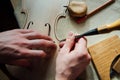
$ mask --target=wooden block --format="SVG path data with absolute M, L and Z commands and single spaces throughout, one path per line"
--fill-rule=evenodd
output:
M 120 74 L 120 57 L 114 65 L 113 68 L 116 72 Z
M 119 55 L 120 55 L 120 38 L 119 37 L 115 35 L 116 36 L 113 36 L 98 43 L 90 47 L 89 46 L 89 51 L 91 56 L 96 69 L 99 75 L 101 80 L 110 80 L 110 71 L 111 65 L 114 59 Z

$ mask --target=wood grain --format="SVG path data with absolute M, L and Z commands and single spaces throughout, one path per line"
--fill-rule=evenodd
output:
M 89 46 L 89 51 L 91 56 L 96 69 L 99 75 L 101 80 L 110 80 L 110 71 L 111 65 L 114 59 L 119 55 L 120 55 L 120 53 L 117 52 L 120 52 L 120 38 L 119 37 L 115 35 L 116 36 L 113 36 L 98 43 L 90 47 Z

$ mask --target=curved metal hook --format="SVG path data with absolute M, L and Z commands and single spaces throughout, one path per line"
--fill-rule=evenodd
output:
M 58 21 L 62 18 L 66 18 L 66 13 L 65 15 L 66 11 L 65 10 L 65 13 L 60 14 L 56 17 L 54 25 L 54 31 L 55 37 L 59 42 L 62 41 L 58 38 L 56 33 Z
M 29 29 L 30 25 L 33 25 L 33 21 L 30 21 L 28 24 L 26 29 Z
M 26 15 L 25 22 L 23 28 L 24 29 L 27 23 L 28 15 L 28 11 L 26 10 L 22 10 L 21 13 L 22 14 Z
M 48 23 L 46 23 L 45 26 L 48 26 L 49 30 L 48 28 L 48 36 L 50 36 L 51 30 L 51 25 Z
M 27 28 L 25 29 L 29 29 L 30 25 L 33 25 L 33 21 L 29 21 L 28 26 L 27 23 L 28 15 L 27 10 L 21 11 L 22 14 L 26 14 L 26 17 L 25 22 L 23 28 L 24 30 L 26 25 L 27 25 Z
M 26 26 L 27 26 L 28 18 L 29 17 L 28 14 L 29 13 L 27 7 L 26 9 L 24 0 L 21 0 L 22 4 L 21 2 L 22 6 L 21 4 L 22 9 L 21 10 L 21 14 L 24 14 L 25 16 L 25 21 L 23 27 L 24 30 Z

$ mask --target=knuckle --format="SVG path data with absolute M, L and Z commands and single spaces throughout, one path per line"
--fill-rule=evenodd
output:
M 12 31 L 19 32 L 23 30 L 24 29 L 15 29 Z
M 48 47 L 48 43 L 43 39 L 41 39 L 37 42 L 39 42 L 39 46 L 46 48 L 45 47 L 47 48 Z
M 16 38 L 19 39 L 25 37 L 20 33 L 16 33 Z
M 87 60 L 89 63 L 91 61 L 91 57 L 88 53 Z
M 89 51 L 85 51 L 79 52 L 77 50 L 76 54 L 77 53 L 80 60 L 82 59 L 86 61 L 84 62 L 90 62 L 91 58 L 91 57 L 88 52 Z
M 28 41 L 24 40 L 18 40 L 13 44 L 18 45 L 21 47 L 21 46 L 25 47 L 29 45 Z
M 39 55 L 41 58 L 41 56 L 45 57 L 47 54 L 42 50 L 41 50 Z
M 87 51 L 82 53 L 83 55 L 83 57 L 87 58 L 88 56 L 88 52 Z
M 36 36 L 39 36 L 37 35 L 41 36 L 42 35 L 38 32 L 36 31 L 35 30 L 33 34 Z
M 46 53 L 42 50 L 39 52 L 42 54 Z
M 85 62 L 89 63 L 91 59 L 91 58 L 88 52 L 86 52 L 85 54 L 84 52 L 83 58 L 85 61 Z
M 12 31 L 19 31 L 19 29 L 15 29 Z
M 40 39 L 39 42 L 40 45 L 43 46 L 54 48 L 56 48 L 56 44 L 51 41 L 46 40 L 42 39 Z
M 54 43 L 52 42 L 51 41 L 49 46 L 53 49 L 56 49 L 57 47 L 58 46 Z
M 19 41 L 18 44 L 21 45 L 26 45 L 26 42 L 22 41 Z
M 29 52 L 26 50 L 21 50 L 23 49 L 19 50 L 20 54 L 18 55 L 24 58 L 25 56 L 25 58 L 28 57 Z
M 42 38 L 39 42 L 40 45 L 43 46 L 45 45 L 43 44 L 47 44 L 46 43 Z

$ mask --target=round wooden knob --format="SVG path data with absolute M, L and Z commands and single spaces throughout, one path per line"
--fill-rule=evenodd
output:
M 82 17 L 86 15 L 87 11 L 87 6 L 85 2 L 75 1 L 71 1 L 68 6 L 68 10 L 71 16 L 76 17 Z

